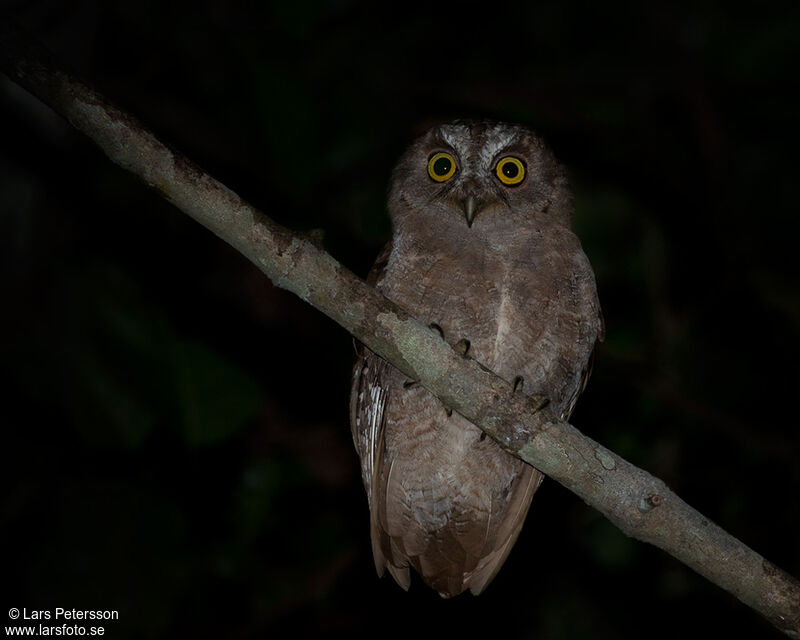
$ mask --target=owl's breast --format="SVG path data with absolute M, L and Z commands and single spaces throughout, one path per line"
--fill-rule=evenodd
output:
M 436 323 L 443 329 L 446 340 L 452 344 L 463 338 L 470 341 L 470 355 L 508 381 L 520 376 L 525 377 L 525 391 L 545 393 L 552 399 L 562 398 L 567 392 L 566 388 L 585 365 L 596 336 L 591 337 L 591 344 L 576 351 L 575 345 L 584 342 L 588 321 L 594 322 L 593 300 L 588 299 L 585 288 L 580 285 L 586 271 L 592 274 L 578 244 L 577 251 L 564 252 L 562 247 L 547 248 L 549 243 L 528 243 L 506 244 L 502 249 L 481 244 L 460 246 L 458 251 L 405 249 L 391 255 L 380 287 L 384 294 L 425 323 Z
M 385 275 L 379 286 L 386 295 L 424 322 L 437 324 L 444 330 L 447 341 L 454 342 L 462 338 L 469 338 L 473 350 L 485 351 L 496 331 L 497 318 L 504 296 L 503 283 L 505 267 L 486 252 L 462 249 L 457 255 L 446 251 L 408 251 L 395 253 L 390 258 Z

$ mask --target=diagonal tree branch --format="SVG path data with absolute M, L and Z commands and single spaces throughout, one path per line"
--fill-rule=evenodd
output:
M 219 236 L 257 265 L 276 285 L 293 292 L 338 323 L 375 352 L 412 377 L 495 439 L 507 451 L 531 464 L 584 499 L 628 535 L 660 547 L 765 616 L 775 626 L 790 637 L 800 638 L 800 583 L 690 507 L 660 481 L 584 435 L 569 424 L 557 421 L 547 408 L 545 399 L 514 394 L 511 385 L 470 359 L 460 356 L 434 332 L 363 282 L 310 241 L 278 225 L 184 157 L 168 148 L 131 116 L 115 107 L 93 90 L 59 68 L 50 55 L 7 24 L 0 27 L 0 67 L 12 79 L 45 102 L 101 147 L 112 161 L 141 178 L 173 204 Z

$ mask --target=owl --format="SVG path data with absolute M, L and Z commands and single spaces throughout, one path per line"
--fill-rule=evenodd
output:
M 511 383 L 516 393 L 545 395 L 556 415 L 567 420 L 587 382 L 594 347 L 604 334 L 593 271 L 570 225 L 572 200 L 564 171 L 537 135 L 522 127 L 499 122 L 458 122 L 435 127 L 411 144 L 392 174 L 388 205 L 394 235 L 370 272 L 369 281 L 384 295 L 441 334 L 453 346 Z M 497 574 L 516 540 L 543 475 L 538 470 L 502 450 L 492 439 L 417 383 L 364 347 L 359 348 L 354 369 L 350 405 L 351 427 L 369 503 L 372 549 L 379 576 L 387 569 L 401 587 L 409 589 L 411 567 L 444 598 L 468 590 L 477 596 Z

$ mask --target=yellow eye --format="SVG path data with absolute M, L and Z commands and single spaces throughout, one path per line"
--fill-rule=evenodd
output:
M 512 156 L 508 156 L 501 159 L 496 166 L 496 174 L 498 178 L 503 184 L 511 186 L 520 184 L 525 179 L 525 166 L 521 160 Z
M 443 152 L 435 153 L 429 160 L 428 165 L 428 172 L 431 178 L 438 182 L 443 182 L 449 180 L 454 174 L 457 168 L 454 158 L 450 154 Z

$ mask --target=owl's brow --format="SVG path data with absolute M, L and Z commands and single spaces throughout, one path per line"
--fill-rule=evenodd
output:
M 436 137 L 441 143 L 446 145 L 455 151 L 457 148 L 457 142 L 454 136 L 457 132 L 452 132 L 448 129 L 444 128 L 440 128 L 436 133 Z M 465 131 L 467 129 L 464 127 Z
M 496 135 L 490 136 L 487 135 L 484 143 L 480 150 L 480 158 L 482 166 L 487 166 L 491 164 L 496 156 L 502 151 L 505 150 L 515 142 L 517 137 L 516 132 L 510 131 L 495 130 Z

